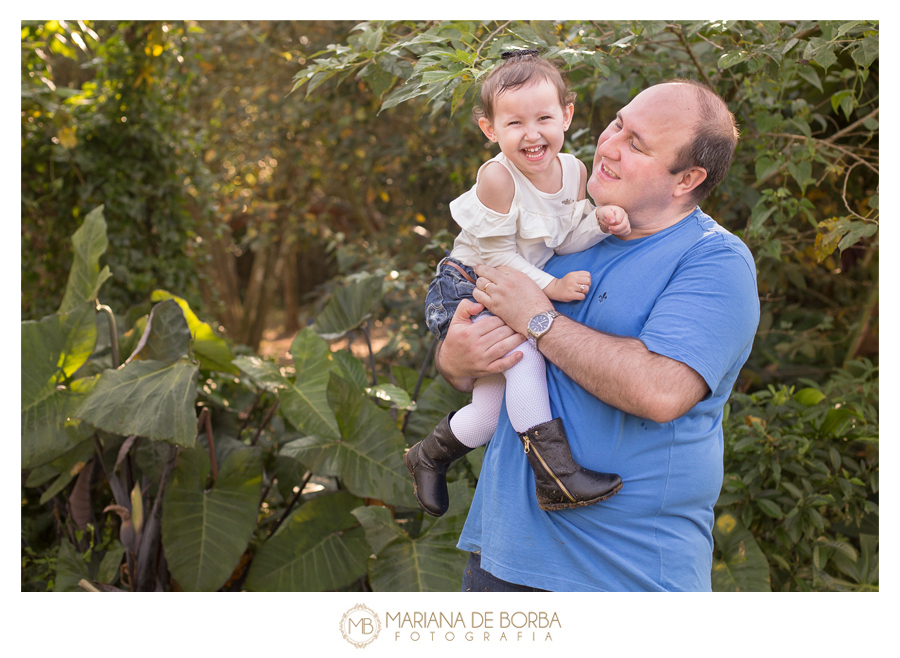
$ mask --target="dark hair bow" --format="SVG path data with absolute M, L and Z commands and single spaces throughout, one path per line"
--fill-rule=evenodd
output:
M 504 51 L 501 55 L 502 60 L 506 60 L 517 57 L 522 57 L 530 55 L 538 55 L 540 52 L 536 49 L 520 49 L 516 50 Z

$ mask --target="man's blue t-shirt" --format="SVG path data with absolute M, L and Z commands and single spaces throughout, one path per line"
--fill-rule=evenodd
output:
M 626 241 L 610 237 L 587 251 L 552 258 L 544 269 L 558 278 L 573 270 L 591 271 L 591 292 L 582 302 L 556 303 L 557 310 L 578 322 L 607 333 L 639 338 L 649 350 L 687 364 L 702 376 L 712 392 L 680 419 L 661 424 L 622 412 L 595 398 L 548 361 L 547 370 L 552 412 L 562 418 L 575 460 L 590 470 L 619 473 L 625 483 L 620 493 L 603 502 L 570 510 L 547 512 L 538 509 L 533 474 L 504 409 L 494 436 L 486 450 L 474 500 L 458 545 L 461 550 L 480 551 L 482 568 L 506 581 L 554 591 L 610 591 L 711 590 L 714 509 L 723 479 L 722 409 L 749 354 L 759 318 L 755 265 L 747 246 L 698 209 L 677 224 L 649 237 Z

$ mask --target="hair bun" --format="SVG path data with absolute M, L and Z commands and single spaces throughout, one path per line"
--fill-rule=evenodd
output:
M 538 55 L 539 51 L 536 49 L 518 49 L 516 50 L 504 51 L 501 55 L 502 60 L 506 60 L 518 57 L 522 57 L 532 55 Z

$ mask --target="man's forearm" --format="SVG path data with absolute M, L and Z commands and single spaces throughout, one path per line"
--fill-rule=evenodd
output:
M 659 422 L 667 422 L 683 415 L 706 395 L 708 388 L 701 376 L 689 366 L 664 356 L 650 352 L 639 339 L 602 333 L 562 316 L 556 319 L 550 331 L 538 341 L 538 347 L 545 357 L 591 394 L 607 403 L 628 413 Z

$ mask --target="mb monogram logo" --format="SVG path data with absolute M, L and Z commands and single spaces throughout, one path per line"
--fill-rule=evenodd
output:
M 376 613 L 363 604 L 357 604 L 343 615 L 340 624 L 340 629 L 344 639 L 358 648 L 364 648 L 376 639 L 381 629 L 381 621 Z

